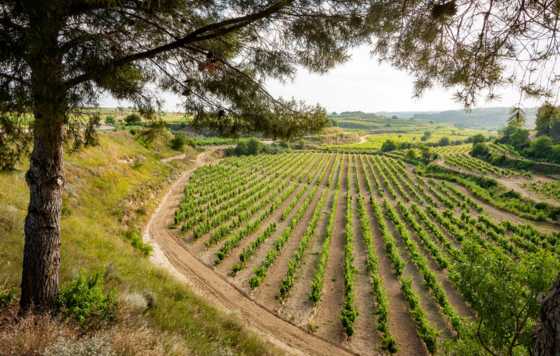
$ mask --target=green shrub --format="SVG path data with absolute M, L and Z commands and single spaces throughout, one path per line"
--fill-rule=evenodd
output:
M 183 151 L 185 146 L 188 142 L 188 139 L 185 134 L 180 133 L 176 133 L 173 138 L 170 142 L 170 147 L 174 150 L 179 151 Z
M 450 276 L 456 287 L 478 316 L 477 321 L 468 326 L 457 342 L 457 349 L 451 353 L 456 355 L 463 351 L 474 348 L 479 344 L 480 353 L 475 352 L 467 354 L 520 355 L 529 354 L 534 326 L 539 318 L 541 306 L 540 297 L 550 289 L 557 277 L 559 262 L 554 254 L 543 250 L 525 255 L 522 259 L 513 259 L 503 251 L 487 249 L 469 240 L 464 240 L 461 259 L 457 261 Z M 488 351 L 482 353 L 482 348 Z
M 447 137 L 443 137 L 438 141 L 438 145 L 441 146 L 446 146 L 450 145 L 450 139 Z
M 397 149 L 398 147 L 396 143 L 394 141 L 390 140 L 385 140 L 387 141 L 384 141 L 381 147 L 381 151 L 384 152 L 389 152 Z
M 115 118 L 113 116 L 109 115 L 105 117 L 105 123 L 109 125 L 114 125 L 115 123 Z
M 141 123 L 142 121 L 142 117 L 141 119 L 140 115 L 134 113 L 126 116 L 124 120 L 127 126 L 128 125 L 137 125 Z
M 144 243 L 141 235 L 138 231 L 134 230 L 133 230 L 126 232 L 125 236 L 131 243 L 132 246 L 139 251 L 145 256 L 149 256 L 152 252 L 152 247 L 148 244 Z
M 115 292 L 112 290 L 105 292 L 103 275 L 99 272 L 91 275 L 85 275 L 80 273 L 76 279 L 71 282 L 60 291 L 58 299 L 58 306 L 63 315 L 77 321 L 83 326 L 90 325 L 100 321 L 110 321 L 115 319 L 117 306 L 115 298 Z
M 11 304 L 16 298 L 16 293 L 15 289 L 9 289 L 1 287 L 0 288 L 0 309 L 5 307 Z
M 491 154 L 489 148 L 486 144 L 482 143 L 475 143 L 472 149 L 471 154 L 473 157 L 477 157 L 483 159 L 489 158 Z

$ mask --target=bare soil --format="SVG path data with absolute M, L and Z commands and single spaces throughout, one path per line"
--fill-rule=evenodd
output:
M 417 334 L 414 322 L 411 318 L 408 312 L 408 305 L 402 294 L 399 281 L 394 274 L 390 261 L 385 251 L 383 240 L 370 204 L 368 202 L 368 213 L 372 222 L 374 237 L 374 243 L 379 262 L 379 271 L 387 296 L 389 303 L 389 329 L 396 341 L 399 347 L 398 355 L 428 355 L 427 350 Z

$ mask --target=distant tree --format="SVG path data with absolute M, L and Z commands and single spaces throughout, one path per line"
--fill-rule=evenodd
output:
M 548 136 L 540 136 L 531 142 L 529 148 L 527 149 L 529 156 L 538 159 L 551 159 L 553 155 L 553 143 L 552 139 Z
M 550 135 L 551 131 L 552 123 L 555 120 L 560 120 L 560 109 L 556 107 L 549 102 L 545 102 L 537 111 L 535 124 L 536 126 L 537 135 Z
M 553 140 L 557 142 L 560 141 L 560 117 L 554 117 L 552 121 L 551 119 L 550 136 Z
M 470 138 L 470 142 L 474 143 L 473 144 L 485 142 L 486 141 L 486 137 L 485 136 L 481 134 L 478 134 L 471 137 Z
M 421 150 L 421 154 L 422 160 L 426 163 L 428 163 L 436 159 L 437 159 L 437 155 L 434 151 L 427 147 L 422 147 Z
M 132 114 L 127 115 L 124 120 L 127 126 L 128 125 L 137 125 L 141 123 L 142 121 L 142 120 L 141 116 L 135 113 L 130 113 Z
M 388 139 L 389 140 L 384 141 L 381 147 L 381 151 L 384 152 L 389 152 L 397 149 L 398 147 L 396 143 L 392 140 Z
M 406 153 L 406 158 L 413 160 L 417 160 L 418 158 L 418 157 L 417 153 L 415 149 L 408 149 Z
M 510 110 L 510 114 L 508 118 L 508 127 L 518 128 L 522 128 L 525 126 L 526 120 L 525 113 L 524 111 L 521 107 L 517 106 L 515 107 L 514 107 Z
M 422 136 L 420 140 L 424 142 L 427 141 L 431 138 L 432 134 L 432 132 L 430 131 L 425 131 Z
M 441 146 L 448 146 L 450 143 L 450 139 L 447 137 L 443 137 L 438 141 L 438 145 Z
M 489 148 L 487 144 L 481 143 L 475 143 L 472 148 L 471 153 L 472 156 L 484 159 L 489 157 L 491 153 Z
M 508 144 L 514 146 L 518 150 L 523 150 L 528 146 L 529 142 L 529 130 L 508 126 L 502 132 L 502 137 L 497 142 Z

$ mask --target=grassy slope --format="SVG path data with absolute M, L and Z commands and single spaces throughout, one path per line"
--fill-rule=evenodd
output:
M 101 134 L 101 146 L 66 156 L 65 167 L 67 183 L 63 209 L 62 232 L 62 282 L 66 282 L 79 271 L 110 270 L 113 282 L 122 294 L 129 293 L 152 294 L 155 299 L 155 306 L 147 312 L 146 316 L 152 327 L 181 335 L 193 354 L 266 354 L 271 352 L 269 347 L 243 328 L 238 322 L 220 313 L 195 296 L 185 287 L 176 282 L 165 272 L 153 266 L 123 237 L 126 230 L 140 228 L 155 207 L 157 197 L 172 175 L 185 166 L 185 162 L 161 163 L 156 155 L 136 142 L 127 133 Z M 15 287 L 19 283 L 23 242 L 23 225 L 28 197 L 24 176 L 25 166 L 20 171 L 0 174 L 0 256 L 0 281 Z
M 371 149 L 375 150 L 380 149 L 384 142 L 389 139 L 397 143 L 409 142 L 412 143 L 422 143 L 421 138 L 423 134 L 422 130 L 410 131 L 412 132 L 402 133 L 396 132 L 372 134 L 368 135 L 366 141 L 362 143 L 356 143 L 340 145 L 331 147 L 341 148 L 364 149 Z M 469 129 L 442 128 L 435 130 L 428 130 L 433 132 L 427 143 L 437 143 L 442 137 L 446 137 L 452 140 L 463 140 L 470 136 L 472 136 L 481 133 L 488 136 L 488 131 Z

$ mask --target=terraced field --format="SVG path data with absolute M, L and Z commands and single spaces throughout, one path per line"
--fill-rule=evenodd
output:
M 383 156 L 308 152 L 223 159 L 220 163 L 200 168 L 193 173 L 185 189 L 184 198 L 175 215 L 175 230 L 191 252 L 255 301 L 306 331 L 360 354 L 375 354 L 379 352 L 397 352 L 406 356 L 434 353 L 444 339 L 457 335 L 465 321 L 475 317 L 467 294 L 450 279 L 454 261 L 461 257 L 463 244 L 467 240 L 487 250 L 498 251 L 508 258 L 521 259 L 529 252 L 544 249 L 550 250 L 557 246 L 557 236 L 540 233 L 534 226 L 502 221 L 513 219 L 505 213 L 496 218 L 486 214 L 486 206 L 474 200 L 462 187 L 417 175 L 401 160 Z
M 446 165 L 465 171 L 481 175 L 487 175 L 501 177 L 506 177 L 518 175 L 522 175 L 522 173 L 511 170 L 498 167 L 484 161 L 475 157 L 473 157 L 468 154 L 448 154 L 442 157 Z

